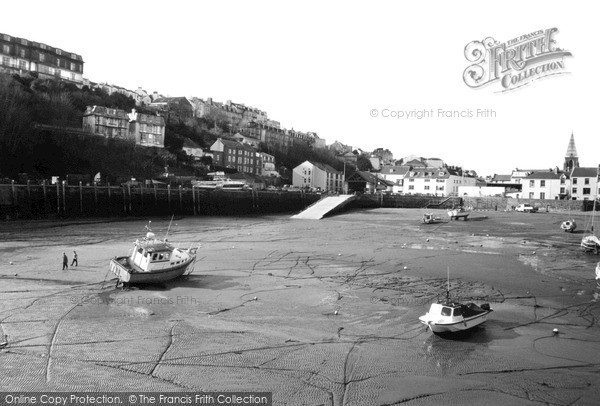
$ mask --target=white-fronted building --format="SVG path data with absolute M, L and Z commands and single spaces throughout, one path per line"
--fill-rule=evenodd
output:
M 309 161 L 305 161 L 293 169 L 292 174 L 292 184 L 301 188 L 309 187 L 312 188 L 319 188 L 323 191 L 338 192 L 338 193 L 342 192 L 344 180 L 343 177 L 343 173 L 326 164 Z
M 476 178 L 463 172 L 463 171 L 446 167 L 439 168 L 435 167 L 425 167 L 423 168 L 412 168 L 403 179 L 403 194 L 412 195 L 454 196 L 458 196 L 460 186 L 476 186 Z

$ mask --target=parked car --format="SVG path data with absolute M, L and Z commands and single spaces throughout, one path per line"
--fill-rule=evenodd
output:
M 529 204 L 519 204 L 515 209 L 515 211 L 522 212 L 532 213 L 538 211 L 538 208 Z

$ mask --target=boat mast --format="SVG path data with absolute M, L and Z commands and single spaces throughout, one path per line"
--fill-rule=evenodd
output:
M 166 240 L 171 227 L 174 216 L 174 214 L 173 214 L 171 219 L 170 222 L 168 229 L 165 236 L 165 240 Z
M 447 303 L 450 303 L 450 291 L 449 274 L 449 266 L 447 266 L 447 292 L 446 299 Z

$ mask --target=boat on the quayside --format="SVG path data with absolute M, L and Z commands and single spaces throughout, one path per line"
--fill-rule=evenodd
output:
M 150 229 L 145 237 L 134 242 L 134 246 L 131 255 L 112 258 L 110 262 L 110 269 L 118 278 L 117 285 L 122 282 L 125 286 L 131 284 L 162 283 L 177 278 L 187 272 L 192 273 L 196 258 L 196 248 L 183 249 L 175 247 L 165 239 L 159 239 Z
M 450 299 L 449 286 L 449 277 L 448 280 L 448 287 L 445 301 L 441 303 L 432 303 L 429 310 L 425 315 L 419 317 L 420 322 L 426 325 L 434 334 L 454 333 L 467 330 L 479 325 L 485 322 L 489 314 L 493 311 L 490 307 L 488 303 L 483 304 L 480 306 L 472 302 L 464 303 L 455 302 Z

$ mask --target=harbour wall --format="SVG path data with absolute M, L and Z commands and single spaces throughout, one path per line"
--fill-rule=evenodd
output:
M 58 183 L 53 185 L 21 184 L 0 184 L 0 220 L 23 219 L 44 219 L 78 217 L 161 216 L 174 214 L 183 215 L 241 215 L 298 212 L 320 199 L 322 195 L 314 193 L 255 190 L 212 190 L 180 187 L 104 186 L 69 185 L 65 183 Z M 521 203 L 528 203 L 538 207 L 540 211 L 585 211 L 593 209 L 593 201 L 517 199 L 497 197 L 441 197 L 406 195 L 363 194 L 349 204 L 346 208 L 399 208 L 448 209 L 462 205 L 473 210 L 511 210 Z
M 576 200 L 538 199 L 523 199 L 499 197 L 466 197 L 462 197 L 464 206 L 471 209 L 476 210 L 508 211 L 513 210 L 518 204 L 529 204 L 533 206 L 538 207 L 539 211 L 560 212 L 566 212 L 570 211 L 574 212 L 587 211 L 592 210 L 593 206 L 593 201 Z
M 178 187 L 108 186 L 98 186 L 68 185 L 61 182 L 54 185 L 40 185 L 0 184 L 0 220 L 21 219 L 42 219 L 80 217 L 157 216 L 176 214 L 181 215 L 234 215 L 258 214 L 300 211 L 304 208 L 320 199 L 320 195 L 315 193 L 243 190 L 214 190 Z

